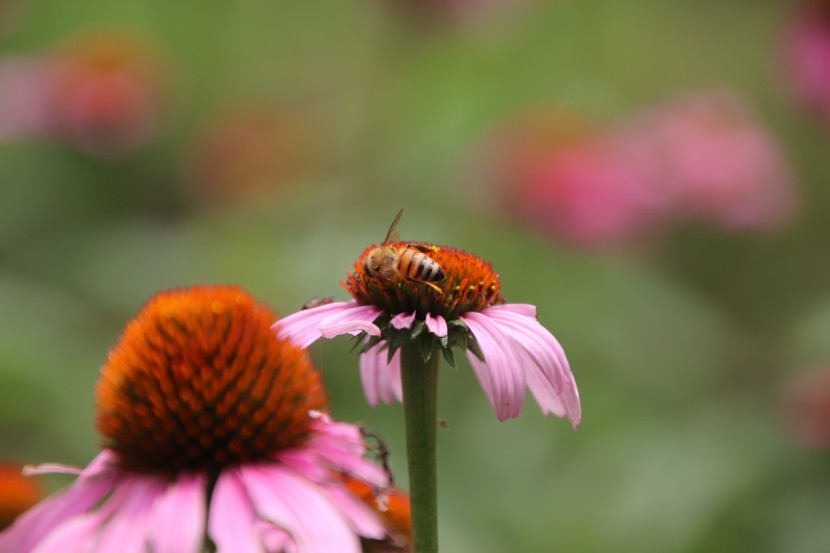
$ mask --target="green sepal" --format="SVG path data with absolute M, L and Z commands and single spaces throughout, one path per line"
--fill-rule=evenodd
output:
M 453 351 L 449 348 L 445 346 L 441 350 L 444 358 L 448 364 L 451 368 L 456 369 Z
M 478 344 L 473 335 L 469 335 L 467 341 L 467 349 L 473 353 L 480 361 L 485 362 L 485 358 L 483 353 L 480 349 Z
M 419 336 L 423 331 L 426 327 L 425 322 L 421 320 L 416 320 L 410 332 L 410 334 L 413 339 Z
M 421 353 L 424 363 L 427 363 L 431 359 L 434 348 L 434 340 L 432 336 L 427 335 L 423 337 L 419 342 Z

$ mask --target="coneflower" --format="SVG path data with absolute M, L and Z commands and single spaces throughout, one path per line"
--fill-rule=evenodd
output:
M 556 338 L 537 321 L 535 306 L 524 304 L 506 304 L 501 293 L 501 280 L 490 264 L 470 253 L 450 247 L 399 241 L 394 231 L 400 212 L 382 244 L 364 249 L 343 285 L 354 299 L 346 302 L 333 302 L 303 310 L 276 322 L 272 327 L 279 338 L 289 339 L 304 348 L 319 338 L 348 334 L 357 335 L 362 352 L 360 366 L 365 394 L 370 405 L 399 399 L 404 405 L 414 550 L 418 553 L 433 553 L 438 550 L 436 467 L 437 371 L 441 356 L 454 366 L 453 347 L 464 351 L 500 421 L 518 416 L 522 408 L 526 392 L 529 388 L 544 413 L 568 418 L 575 429 L 582 417 L 577 387 L 564 352 Z
M 387 534 L 381 517 L 343 484 L 344 477 L 355 479 L 379 491 L 389 484 L 384 469 L 364 458 L 366 447 L 359 427 L 333 421 L 324 412 L 327 402 L 320 375 L 304 351 L 285 340 L 275 340 L 268 328 L 276 315 L 239 288 L 228 286 L 202 286 L 162 293 L 153 298 L 129 324 L 102 369 L 97 391 L 97 426 L 104 438 L 104 448 L 84 470 L 58 465 L 44 465 L 29 472 L 66 472 L 80 475 L 71 486 L 25 513 L 0 538 L 0 552 L 122 553 L 279 552 L 329 553 L 333 551 L 360 553 L 362 538 L 382 540 Z

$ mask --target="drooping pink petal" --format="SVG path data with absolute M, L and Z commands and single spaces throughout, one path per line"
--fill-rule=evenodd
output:
M 154 505 L 165 489 L 164 481 L 158 478 L 141 475 L 126 478 L 120 482 L 107 502 L 107 506 L 112 509 L 113 514 L 101 529 L 98 543 L 95 548 L 95 553 L 144 553 L 147 549 L 150 520 Z
M 349 334 L 356 335 L 363 332 L 373 336 L 379 336 L 381 333 L 380 329 L 373 323 L 361 320 L 356 320 L 352 321 L 347 321 L 321 326 L 320 331 L 323 338 L 330 339 L 343 334 Z
M 330 499 L 347 518 L 353 530 L 360 535 L 368 538 L 377 539 L 383 538 L 386 532 L 377 514 L 362 501 L 338 483 L 338 484 L 328 487 L 327 491 Z
M 547 382 L 549 386 L 541 386 L 536 382 L 530 389 L 545 413 L 554 413 L 560 416 L 567 416 L 575 429 L 581 419 L 581 410 L 577 387 L 564 351 L 556 338 L 533 317 L 525 315 L 528 311 L 505 309 L 506 305 L 487 308 L 482 313 L 501 326 L 502 330 L 514 341 L 516 348 L 525 352 L 527 356 L 524 366 L 529 383 L 532 374 L 537 374 Z M 549 389 L 556 398 L 551 401 L 540 401 L 542 392 Z M 551 405 L 562 406 L 564 412 L 560 412 Z
M 528 387 L 545 415 L 552 413 L 560 417 L 567 417 L 575 431 L 581 420 L 581 410 L 578 392 L 574 380 L 567 382 L 565 391 L 561 394 L 555 394 L 549 382 L 535 371 L 527 373 Z
M 64 522 L 87 511 L 97 503 L 112 489 L 118 472 L 102 470 L 108 458 L 104 452 L 97 456 L 73 485 L 43 501 L 19 517 L 12 526 L 0 535 L 0 553 L 29 553 L 36 544 Z
M 549 381 L 544 378 L 538 371 L 528 371 L 527 376 L 528 387 L 539 405 L 542 412 L 546 415 L 550 413 L 563 418 L 566 414 L 566 410 L 558 395 L 552 388 Z
M 507 312 L 534 318 L 535 319 L 537 315 L 537 307 L 531 304 L 514 304 L 502 304 L 490 306 L 485 310 L 496 312 Z
M 323 328 L 328 329 L 327 332 L 331 337 L 340 323 L 355 322 L 371 324 L 383 310 L 373 306 L 362 306 L 353 300 L 346 302 L 335 302 L 317 307 L 300 311 L 279 320 L 270 328 L 281 338 L 288 338 L 299 347 L 304 348 L 323 336 Z M 350 327 L 347 325 L 341 333 L 366 329 Z M 370 332 L 374 335 L 379 334 L 379 330 Z
M 218 553 L 262 553 L 262 549 L 255 527 L 256 519 L 253 506 L 237 468 L 223 470 L 218 479 L 211 498 L 208 525 L 208 534 L 216 545 Z
M 374 346 L 361 355 L 359 361 L 362 382 L 365 396 L 370 406 L 377 407 L 380 401 L 386 404 L 390 404 L 395 400 L 402 401 L 402 388 L 400 374 L 400 351 L 395 353 L 391 361 L 387 364 L 388 354 L 382 343 Z
M 448 329 L 446 321 L 440 314 L 434 317 L 431 314 L 427 313 L 425 319 L 426 325 L 430 332 L 439 337 L 439 338 L 447 336 Z
M 358 427 L 350 424 L 333 422 L 319 419 L 315 425 L 315 432 L 306 445 L 307 453 L 316 456 L 327 465 L 357 478 L 377 487 L 383 487 L 388 485 L 388 479 L 386 473 L 377 465 L 364 457 L 366 447 Z
M 200 553 L 203 549 L 203 540 L 205 528 L 206 494 L 207 481 L 205 475 L 200 473 L 181 474 L 159 498 L 153 509 L 149 538 L 152 553 Z
M 397 329 L 411 329 L 413 323 L 417 314 L 414 310 L 411 314 L 401 313 L 398 314 L 390 321 L 393 327 Z
M 49 533 L 47 537 L 38 543 L 32 553 L 87 553 L 96 539 L 96 534 L 102 522 L 104 517 L 96 512 L 76 517 L 62 524 Z M 8 551 L 0 547 L 0 551 Z
M 240 468 L 240 474 L 257 513 L 262 518 L 272 522 L 286 530 L 297 544 L 298 551 L 305 553 L 329 553 L 333 551 L 344 553 L 361 553 L 359 541 L 341 514 L 317 486 L 278 466 L 254 465 L 245 465 Z
M 259 542 L 263 544 L 266 552 L 293 553 L 297 553 L 297 549 L 296 545 L 290 536 L 282 529 L 268 522 L 261 520 L 254 521 L 254 532 Z M 229 553 L 236 553 L 234 549 Z
M 533 317 L 529 317 L 511 312 L 500 310 L 485 309 L 482 313 L 488 316 L 495 322 L 500 325 L 502 329 L 515 342 L 516 346 L 527 351 L 531 358 L 532 364 L 536 366 L 549 381 L 557 393 L 561 392 L 566 375 L 570 373 L 569 364 L 561 346 L 552 334 L 546 329 Z
M 468 312 L 461 317 L 474 336 L 485 358 L 485 363 L 478 365 L 477 374 L 499 419 L 503 421 L 518 416 L 523 405 L 525 392 L 525 376 L 521 364 L 521 355 L 516 352 L 514 342 L 487 316 L 477 312 Z M 489 377 L 489 385 L 485 384 L 480 374 L 485 369 Z

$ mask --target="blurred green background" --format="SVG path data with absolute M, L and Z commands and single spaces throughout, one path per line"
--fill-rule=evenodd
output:
M 97 453 L 93 403 L 97 371 L 125 323 L 156 290 L 196 283 L 238 283 L 285 315 L 314 295 L 347 299 L 338 283 L 363 248 L 381 240 L 398 208 L 407 209 L 399 227 L 403 237 L 462 247 L 494 263 L 509 302 L 537 304 L 540 321 L 559 338 L 569 357 L 583 400 L 584 420 L 575 434 L 565 421 L 542 417 L 530 397 L 520 418 L 499 424 L 468 366 L 442 369 L 439 409 L 450 429 L 439 434 L 441 549 L 453 553 L 578 551 L 661 552 L 739 551 L 805 553 L 830 551 L 830 466 L 826 450 L 801 446 L 787 425 L 787 391 L 795 374 L 830 362 L 828 127 L 796 106 L 780 70 L 779 40 L 794 6 L 782 1 L 579 0 L 499 6 L 452 21 L 395 11 L 393 0 L 191 2 L 34 0 L 2 3 L 0 55 L 10 58 L 49 56 L 86 33 L 138 37 L 151 88 L 161 91 L 149 138 L 119 154 L 60 138 L 9 139 L 0 145 L 0 457 L 30 463 L 52 461 L 83 465 Z M 793 224 L 777 232 L 735 234 L 689 224 L 666 233 L 658 246 L 642 250 L 583 250 L 564 246 L 497 212 L 471 169 L 479 143 L 504 121 L 532 106 L 567 106 L 608 121 L 688 89 L 728 87 L 742 95 L 779 141 L 794 170 L 803 207 Z M 315 343 L 310 350 L 325 375 L 335 417 L 374 426 L 388 439 L 398 479 L 406 482 L 400 406 L 368 408 L 348 339 Z M 264 124 L 237 148 L 220 139 L 235 131 L 219 124 L 218 139 L 204 138 L 216 121 L 247 120 Z M 219 142 L 200 155 L 204 140 Z

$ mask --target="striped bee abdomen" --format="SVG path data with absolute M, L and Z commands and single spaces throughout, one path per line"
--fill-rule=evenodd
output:
M 408 279 L 423 282 L 437 282 L 445 279 L 445 274 L 440 265 L 426 254 L 413 248 L 406 248 L 400 255 L 398 262 L 399 273 Z

